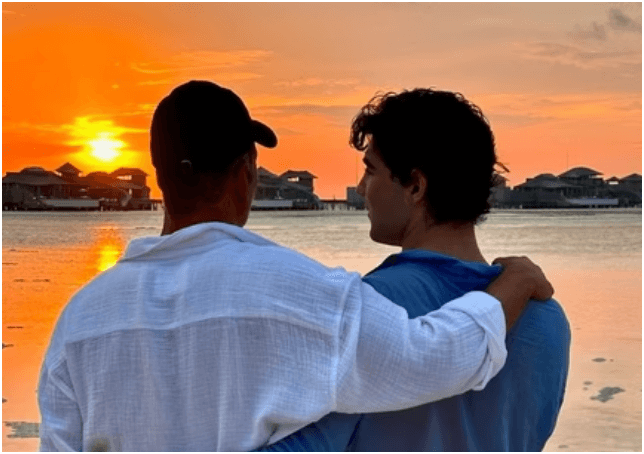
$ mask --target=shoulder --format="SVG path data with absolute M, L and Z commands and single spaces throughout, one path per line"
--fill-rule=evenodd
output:
M 400 261 L 394 264 L 386 264 L 391 258 L 382 265 L 363 277 L 363 281 L 379 293 L 405 309 L 410 317 L 416 317 L 440 308 L 442 304 L 450 300 L 453 292 L 445 287 L 444 283 L 434 267 L 407 261 Z
M 215 247 L 186 267 L 192 274 L 187 278 L 191 284 L 190 295 L 201 301 L 222 301 L 218 307 L 207 312 L 227 313 L 235 317 L 252 317 L 263 320 L 278 320 L 285 323 L 332 331 L 339 327 L 339 320 L 346 310 L 359 311 L 359 306 L 347 302 L 360 303 L 360 274 L 348 272 L 342 268 L 330 268 L 298 252 L 276 244 L 257 244 L 241 241 L 231 241 L 220 247 Z
M 96 276 L 75 292 L 64 307 L 59 316 L 52 339 L 52 347 L 60 344 L 61 346 L 82 338 L 94 335 L 98 329 L 108 323 L 114 323 L 114 317 L 109 316 L 111 306 L 116 304 L 120 301 L 126 278 L 131 278 L 131 274 L 116 265 Z
M 304 288 L 308 291 L 319 290 L 328 291 L 334 289 L 342 290 L 360 280 L 360 275 L 355 272 L 350 272 L 341 267 L 329 267 L 297 251 L 282 246 L 272 245 L 252 245 L 243 247 L 234 257 L 230 257 L 229 265 L 235 267 L 240 271 L 244 271 L 249 279 L 254 279 L 274 285 L 289 288 Z
M 439 266 L 431 255 L 429 259 L 424 257 L 417 257 L 419 251 L 412 251 L 418 253 L 414 255 L 409 252 L 403 252 L 398 254 L 394 254 L 388 257 L 377 267 L 364 276 L 364 280 L 369 283 L 373 282 L 386 283 L 396 286 L 403 286 L 407 284 L 407 281 L 413 282 L 413 280 L 424 281 L 430 281 L 439 280 L 441 276 Z M 405 281 L 401 282 L 404 277 Z
M 530 301 L 516 326 L 515 327 L 517 332 L 527 328 L 538 328 L 552 334 L 557 334 L 564 335 L 570 332 L 570 327 L 568 319 L 561 304 L 553 299 L 546 301 Z
M 556 300 L 552 299 L 545 302 L 531 301 L 515 325 L 508 334 L 507 342 L 509 351 L 513 350 L 518 352 L 531 351 L 530 355 L 525 354 L 519 356 L 526 356 L 525 361 L 535 360 L 534 355 L 540 356 L 548 360 L 548 362 L 555 361 L 567 362 L 571 339 L 571 331 L 569 322 L 561 305 Z

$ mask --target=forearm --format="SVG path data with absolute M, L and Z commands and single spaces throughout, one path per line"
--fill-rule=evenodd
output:
M 471 293 L 427 315 L 410 320 L 404 310 L 385 299 L 366 285 L 360 328 L 353 339 L 347 339 L 347 352 L 353 353 L 353 357 L 345 353 L 341 359 L 337 384 L 337 411 L 348 413 L 390 411 L 415 406 L 465 392 L 471 389 L 481 389 L 501 368 L 505 360 L 505 321 L 498 301 L 481 292 Z M 372 300 L 372 291 L 381 299 Z

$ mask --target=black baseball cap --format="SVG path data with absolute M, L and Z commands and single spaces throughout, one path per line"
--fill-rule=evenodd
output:
M 271 149 L 277 145 L 277 136 L 267 125 L 252 119 L 241 98 L 232 91 L 209 81 L 191 81 L 177 87 L 159 103 L 153 115 L 151 129 L 151 149 L 153 165 L 159 170 L 169 171 L 178 170 L 187 163 L 194 172 L 223 171 L 237 158 L 247 152 L 253 143 L 258 143 Z

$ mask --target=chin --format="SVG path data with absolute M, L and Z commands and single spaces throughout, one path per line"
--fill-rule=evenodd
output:
M 370 238 L 375 242 L 387 245 L 396 246 L 400 246 L 400 241 L 395 238 L 391 235 L 389 235 L 383 232 L 374 231 L 373 226 L 370 232 Z

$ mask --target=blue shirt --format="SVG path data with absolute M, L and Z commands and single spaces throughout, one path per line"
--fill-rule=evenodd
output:
M 552 433 L 562 404 L 569 363 L 570 328 L 563 310 L 555 300 L 544 302 L 531 302 L 506 338 L 508 356 L 504 369 L 481 391 L 471 391 L 461 395 L 402 411 L 356 415 L 333 413 L 265 449 L 276 451 L 510 451 L 541 451 Z M 406 309 L 410 317 L 415 317 L 440 307 L 446 302 L 471 290 L 482 290 L 500 273 L 500 268 L 480 263 L 468 262 L 424 250 L 411 250 L 391 256 L 363 279 L 375 289 Z

